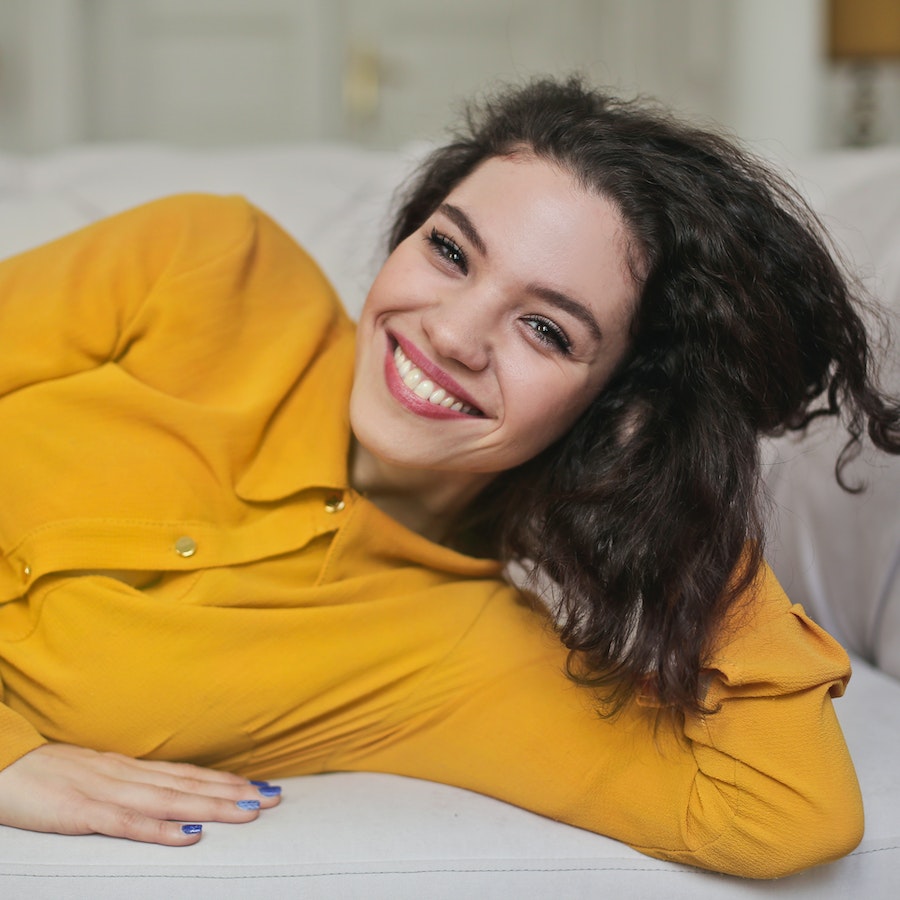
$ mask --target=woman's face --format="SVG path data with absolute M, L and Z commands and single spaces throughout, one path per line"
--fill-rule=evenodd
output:
M 525 154 L 487 160 L 447 196 L 440 208 L 390 255 L 370 289 L 360 320 L 350 416 L 358 443 L 382 464 L 458 475 L 491 476 L 530 459 L 566 432 L 603 387 L 627 350 L 629 325 L 638 292 L 626 261 L 627 233 L 616 207 L 608 200 L 585 190 L 565 170 Z

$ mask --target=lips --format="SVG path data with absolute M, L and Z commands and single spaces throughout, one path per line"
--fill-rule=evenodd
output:
M 483 412 L 473 404 L 460 386 L 448 375 L 442 372 L 419 353 L 415 347 L 395 337 L 391 337 L 385 364 L 386 379 L 391 393 L 405 406 L 417 414 L 432 418 L 450 418 L 483 417 Z

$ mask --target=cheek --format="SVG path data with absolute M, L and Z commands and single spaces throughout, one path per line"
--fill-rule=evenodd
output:
M 360 327 L 363 328 L 370 324 L 372 320 L 376 317 L 378 309 L 381 303 L 382 290 L 381 286 L 383 282 L 382 277 L 383 268 L 373 281 L 365 298 L 359 318 Z
M 409 244 L 409 238 L 394 250 L 383 263 L 372 283 L 363 308 L 371 304 L 378 306 L 393 297 L 402 295 L 402 290 L 411 280 L 421 276 L 417 274 L 418 255 L 414 247 Z
M 395 250 L 385 259 L 371 284 L 363 305 L 363 315 L 366 315 L 366 311 L 371 307 L 378 304 L 381 297 L 389 288 L 393 271 L 396 266 L 399 249 Z
M 589 405 L 597 391 L 583 381 L 574 384 L 570 381 L 558 377 L 530 380 L 518 384 L 517 394 L 523 421 L 530 427 L 535 429 L 535 434 L 550 444 L 571 427 Z

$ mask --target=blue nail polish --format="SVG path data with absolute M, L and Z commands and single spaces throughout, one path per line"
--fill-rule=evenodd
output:
M 261 780 L 250 780 L 250 784 L 260 788 L 269 786 L 269 782 Z
M 239 809 L 246 810 L 256 810 L 260 808 L 260 801 L 256 800 L 241 800 L 236 803 Z
M 196 834 L 202 832 L 203 824 L 184 824 L 181 829 L 183 833 L 188 834 Z
M 265 797 L 272 797 L 279 796 L 282 792 L 282 787 L 277 785 L 265 785 L 258 787 L 258 790 L 261 795 Z

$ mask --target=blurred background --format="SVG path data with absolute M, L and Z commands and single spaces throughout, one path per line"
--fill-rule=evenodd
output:
M 415 139 L 437 137 L 465 98 L 502 80 L 520 80 L 531 74 L 578 71 L 622 93 L 652 95 L 703 123 L 717 123 L 770 156 L 794 157 L 849 144 L 900 143 L 900 0 L 228 0 L 0 0 L 0 151 L 42 152 L 77 143 L 105 141 L 160 141 L 192 146 L 274 143 L 312 139 L 346 140 L 373 147 L 397 147 Z

